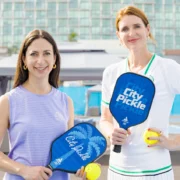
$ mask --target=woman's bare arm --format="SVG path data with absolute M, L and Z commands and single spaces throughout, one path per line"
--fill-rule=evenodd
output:
M 8 128 L 9 122 L 9 105 L 8 96 L 6 95 L 4 95 L 0 97 L 0 146 L 2 145 L 3 139 Z M 0 152 L 0 169 L 3 171 L 8 172 L 14 174 L 20 175 L 21 172 L 20 172 L 24 165 L 19 163 L 12 160 L 6 155 L 2 152 Z
M 113 122 L 113 116 L 112 116 L 110 111 L 109 108 L 103 105 L 101 107 L 101 114 L 100 123 L 99 121 L 100 128 L 102 132 L 105 136 L 109 138 L 111 135 L 114 129 Z
M 72 99 L 69 97 L 68 98 L 68 104 L 69 118 L 68 125 L 68 129 L 72 128 L 74 125 L 74 108 Z

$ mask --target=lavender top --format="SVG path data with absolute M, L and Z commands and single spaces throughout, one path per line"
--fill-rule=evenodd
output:
M 41 95 L 33 94 L 23 87 L 19 86 L 8 93 L 10 110 L 10 126 L 8 130 L 10 142 L 10 151 L 8 156 L 15 161 L 22 163 L 29 166 L 45 166 L 49 163 L 50 159 L 50 148 L 52 141 L 67 130 L 67 125 L 69 118 L 67 97 L 65 94 L 54 88 L 52 88 L 51 92 L 45 95 Z M 54 171 L 52 176 L 49 180 L 68 180 L 69 178 L 67 173 L 58 171 Z M 5 180 L 22 180 L 23 178 L 19 176 L 6 173 L 4 179 Z

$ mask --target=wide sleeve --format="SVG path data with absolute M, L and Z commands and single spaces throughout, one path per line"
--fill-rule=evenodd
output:
M 166 78 L 168 82 L 167 82 L 169 85 L 169 87 L 172 93 L 175 94 L 180 94 L 180 63 L 179 65 L 176 61 L 167 59 L 167 63 L 164 70 L 166 75 Z

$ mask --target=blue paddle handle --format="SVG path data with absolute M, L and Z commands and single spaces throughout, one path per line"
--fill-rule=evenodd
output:
M 119 153 L 121 152 L 121 145 L 115 145 L 113 149 L 114 152 Z

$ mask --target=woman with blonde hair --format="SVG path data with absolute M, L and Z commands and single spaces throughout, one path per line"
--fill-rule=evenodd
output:
M 172 60 L 163 58 L 148 50 L 147 45 L 148 38 L 155 41 L 151 33 L 151 30 L 149 22 L 143 11 L 133 6 L 128 6 L 118 11 L 116 18 L 116 34 L 122 46 L 126 47 L 129 51 L 129 56 L 125 59 L 118 63 L 113 64 L 106 68 L 103 74 L 102 87 L 102 110 L 100 122 L 100 126 L 105 135 L 110 139 L 111 145 L 123 145 L 120 153 L 113 152 L 111 147 L 108 175 L 108 180 L 174 180 L 174 178 L 169 150 L 171 151 L 180 149 L 180 136 L 178 135 L 173 139 L 168 136 L 168 126 L 171 109 L 175 95 L 180 93 L 180 83 L 179 79 L 180 75 L 180 65 Z M 131 72 L 145 76 L 152 80 L 156 89 L 155 96 L 147 120 L 143 123 L 125 130 L 119 126 L 109 110 L 109 105 L 116 81 L 119 76 L 126 72 Z M 159 133 L 160 137 L 150 137 L 149 139 L 157 140 L 157 143 L 153 145 L 147 145 L 143 139 L 143 135 L 146 130 L 150 130 Z

